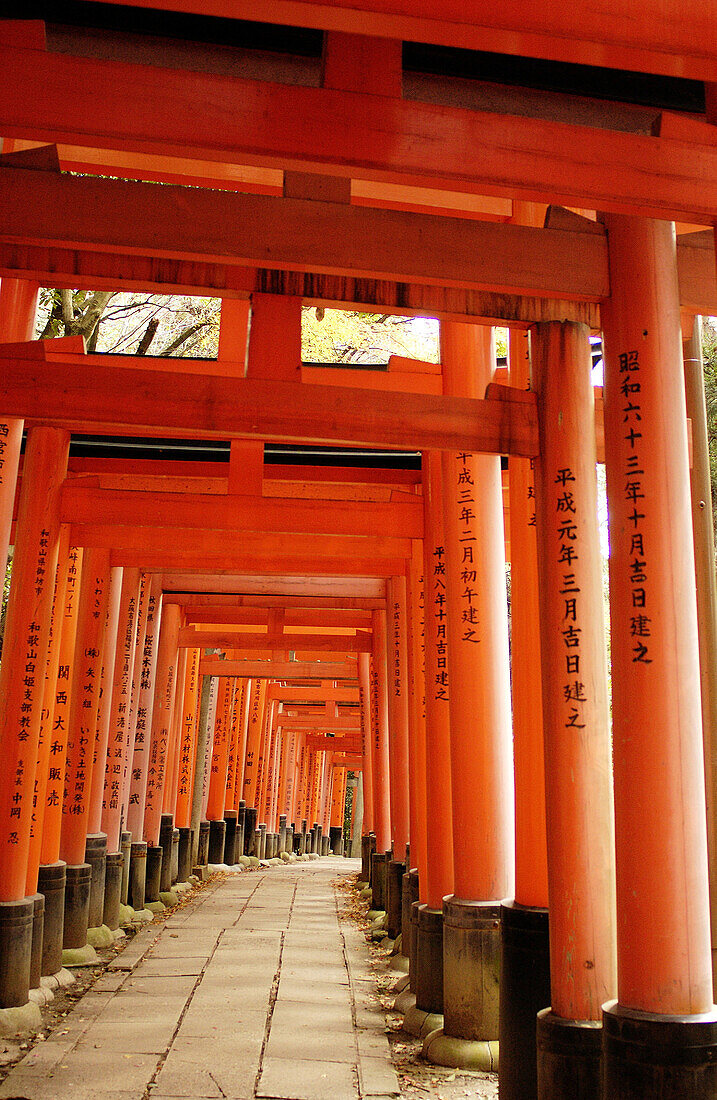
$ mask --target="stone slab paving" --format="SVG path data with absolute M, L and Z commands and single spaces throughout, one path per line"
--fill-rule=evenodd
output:
M 359 868 L 359 861 L 331 858 L 224 877 L 166 920 L 143 929 L 45 1043 L 37 1044 L 0 1085 L 0 1100 L 216 1100 L 376 1100 L 399 1095 L 398 1080 L 391 1064 L 384 1017 L 371 996 L 373 981 L 366 942 L 356 926 L 340 923 L 332 881 Z

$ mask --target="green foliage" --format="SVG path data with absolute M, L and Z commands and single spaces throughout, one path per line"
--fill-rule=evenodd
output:
M 330 309 L 307 307 L 302 311 L 302 358 L 305 362 L 350 364 L 357 367 L 386 364 L 391 354 L 433 362 L 439 362 L 438 322 L 434 319 L 397 316 Z

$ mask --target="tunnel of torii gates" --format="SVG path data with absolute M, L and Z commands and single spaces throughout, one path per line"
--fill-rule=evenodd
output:
M 441 1064 L 495 1066 L 503 1099 L 717 1097 L 717 1025 L 711 965 L 717 913 L 715 826 L 715 580 L 699 316 L 717 314 L 712 227 L 717 216 L 717 13 L 711 4 L 632 2 L 628 17 L 603 0 L 562 5 L 313 0 L 155 0 L 166 29 L 145 51 L 118 31 L 9 20 L 0 23 L 0 543 L 15 547 L 0 674 L 0 1007 L 12 1012 L 102 925 L 117 929 L 120 901 L 139 908 L 196 868 L 248 854 L 341 851 L 347 772 L 361 777 L 353 796 L 365 878 L 410 961 L 409 985 L 398 995 L 407 1030 L 424 1035 L 426 1056 Z M 39 286 L 211 295 L 223 299 L 217 362 L 87 354 L 80 339 L 33 340 Z M 588 81 L 580 95 L 402 72 L 402 40 L 641 73 L 655 84 L 704 83 L 706 110 L 596 98 Z M 301 365 L 301 304 L 438 316 L 441 323 L 440 365 L 394 358 L 383 371 Z M 246 47 L 227 70 L 210 38 L 170 42 L 174 7 L 206 29 L 206 16 L 273 20 L 288 45 L 274 53 Z M 611 694 L 609 703 L 595 464 L 605 462 L 609 505 Z M 121 438 L 229 443 L 229 462 L 138 456 Z M 323 34 L 317 54 L 292 50 L 292 23 Z M 602 336 L 605 392 L 592 388 L 590 334 Z M 508 366 L 496 371 L 493 325 L 509 328 Z M 300 448 L 333 447 L 334 464 L 316 465 Z M 297 448 L 283 463 L 265 461 L 268 443 Z M 87 435 L 112 441 L 112 455 L 77 445 Z M 511 562 L 510 647 L 505 562 Z M 400 457 L 420 453 L 420 470 Z

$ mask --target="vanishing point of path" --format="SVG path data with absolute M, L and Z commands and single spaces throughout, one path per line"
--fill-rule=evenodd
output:
M 229 1100 L 360 1100 L 399 1095 L 398 1081 L 390 1060 L 384 1013 L 377 1005 L 365 938 L 355 924 L 339 922 L 332 879 L 358 870 L 359 861 L 325 857 L 315 862 L 226 877 L 201 892 L 161 926 L 148 926 L 133 940 L 48 1040 L 35 1046 L 0 1086 L 0 1100 L 150 1100 L 225 1098 Z

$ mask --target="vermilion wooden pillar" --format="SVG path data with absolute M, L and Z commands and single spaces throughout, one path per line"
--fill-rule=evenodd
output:
M 388 699 L 390 756 L 391 760 L 390 779 L 392 846 L 395 860 L 403 863 L 409 839 L 409 717 L 408 693 L 407 596 L 406 580 L 404 576 L 396 576 L 389 579 L 387 586 L 388 662 Z
M 144 815 L 150 751 L 157 657 L 157 643 L 162 611 L 162 596 L 152 578 L 148 577 L 147 607 L 141 661 L 141 671 L 133 745 L 126 827 L 131 834 L 133 844 L 144 843 Z M 135 848 L 135 857 L 143 858 L 142 850 Z
M 541 457 L 536 462 L 536 504 L 540 583 L 541 634 L 550 925 L 551 1009 L 540 1012 L 538 1030 L 538 1090 L 541 1097 L 561 1096 L 566 1073 L 572 1074 L 591 1098 L 599 1088 L 601 1006 L 615 989 L 615 942 L 613 824 L 610 778 L 610 735 L 607 693 L 606 646 L 597 509 L 595 428 L 589 332 L 582 324 L 551 322 L 531 328 L 533 383 L 539 400 Z
M 199 663 L 202 650 L 192 649 L 188 652 L 187 673 L 185 679 L 182 714 L 182 732 L 179 762 L 178 790 L 175 817 L 175 822 L 180 831 L 180 851 L 182 844 L 182 830 L 190 831 L 192 782 L 194 771 L 200 678 L 199 677 Z
M 133 750 L 136 737 L 137 723 L 144 672 L 145 648 L 148 614 L 152 592 L 152 576 L 146 573 L 141 573 L 136 622 L 136 633 L 129 705 L 127 709 L 127 747 L 123 760 L 121 795 L 120 800 L 122 820 L 122 831 L 131 837 L 127 828 L 127 819 L 132 773 Z
M 257 810 L 258 784 L 259 773 L 258 769 L 267 687 L 267 680 L 257 680 L 253 682 L 248 727 L 246 757 L 245 763 L 243 796 L 247 807 Z
M 216 864 L 224 862 L 224 851 L 225 825 L 224 816 L 227 776 L 230 742 L 230 731 L 229 727 L 233 681 L 226 677 L 219 680 L 217 705 L 215 720 L 213 748 L 207 808 L 207 815 L 210 825 L 209 852 L 209 863 Z
M 60 850 L 60 857 L 67 863 L 64 932 L 64 948 L 80 949 L 86 946 L 91 903 L 93 911 L 93 928 L 102 924 L 104 888 L 104 861 L 107 840 L 100 833 L 94 840 L 97 844 L 87 846 L 90 799 L 101 671 L 101 660 L 110 575 L 109 550 L 89 548 L 84 553 L 74 656 Z
M 451 687 L 449 697 L 454 893 L 443 900 L 444 1029 L 425 1043 L 424 1054 L 432 1061 L 491 1069 L 498 1035 L 500 900 L 512 893 L 514 882 L 514 821 L 508 629 L 501 465 L 500 456 L 444 452 L 442 458 L 448 643 Z M 441 327 L 444 390 L 453 396 L 482 398 L 496 369 L 491 328 L 446 322 Z
M 99 702 L 88 821 L 88 834 L 99 834 L 101 830 L 102 804 L 110 722 L 113 681 L 119 623 L 119 615 L 123 573 L 122 567 L 113 567 L 110 571 L 110 580 L 107 602 L 107 613 L 102 654 L 102 665 Z
M 140 572 L 138 568 L 125 568 L 123 576 L 120 604 L 118 638 L 116 650 L 112 694 L 111 719 L 105 774 L 105 782 L 102 817 L 102 829 L 107 836 L 107 849 L 109 853 L 120 852 L 120 834 L 122 819 L 122 785 L 124 768 L 129 749 L 128 713 L 131 707 L 132 681 L 136 643 Z
M 157 657 L 154 704 L 152 713 L 151 742 L 144 819 L 144 836 L 149 848 L 158 846 L 162 809 L 162 798 L 166 772 L 167 748 L 171 720 L 173 712 L 178 658 L 178 638 L 180 625 L 181 609 L 178 604 L 167 604 L 162 611 Z
M 0 696 L 3 700 L 0 724 L 0 901 L 5 903 L 0 913 L 0 952 L 5 960 L 0 997 L 0 1007 L 10 1007 L 28 1002 L 34 901 L 25 897 L 33 797 L 50 623 L 60 528 L 60 490 L 67 468 L 69 434 L 62 430 L 37 426 L 29 431 L 25 459 L 25 470 L 19 504 L 12 583 L 7 607 L 2 662 L 0 666 Z
M 508 472 L 510 533 L 511 659 L 515 793 L 515 900 L 505 899 L 501 908 L 500 1056 L 501 1100 L 535 1100 L 537 1093 L 536 1013 L 550 1004 L 549 930 L 543 735 L 543 727 L 534 460 L 510 456 Z M 522 330 L 510 329 L 509 346 L 510 384 L 520 391 L 530 387 L 530 336 Z
M 0 565 L 3 577 L 7 560 L 17 483 L 17 479 L 24 422 L 16 419 L 0 419 Z M 39 286 L 34 282 L 3 277 L 0 283 L 0 342 L 20 342 L 32 339 Z
M 409 669 L 409 697 L 411 702 L 409 733 L 410 828 L 411 844 L 411 864 L 418 872 L 420 900 L 425 901 L 425 892 L 427 857 L 426 752 L 426 687 L 423 655 L 425 646 L 423 557 L 421 543 L 414 539 L 408 577 L 408 603 L 410 628 Z
M 616 829 L 618 998 L 604 1013 L 605 1094 L 620 1100 L 640 1094 L 662 1098 L 682 1096 L 708 1097 L 717 1093 L 717 1016 L 713 1007 L 699 661 L 685 401 L 674 227 L 668 223 L 611 214 L 604 219 L 608 234 L 611 297 L 603 308 L 605 364 L 605 429 L 611 551 L 610 563 L 613 735 Z M 639 1068 L 632 1064 L 639 1049 Z
M 37 777 L 35 787 L 34 812 L 31 831 L 26 890 L 28 897 L 38 891 L 44 898 L 42 949 L 40 964 L 40 975 L 54 975 L 62 968 L 62 949 L 64 918 L 65 865 L 59 858 L 60 821 L 64 783 L 65 739 L 66 722 L 61 733 L 55 729 L 56 702 L 69 578 L 68 571 L 70 564 L 74 570 L 75 552 L 69 548 L 69 526 L 61 525 L 50 634 L 48 660 L 44 691 L 38 750 Z M 52 837 L 52 858 L 48 865 L 42 864 L 43 848 Z M 34 985 L 35 969 L 34 965 L 30 983 Z M 76 608 L 76 601 L 70 600 L 71 610 Z M 72 647 L 74 651 L 74 629 L 72 629 Z
M 372 750 L 374 829 L 376 836 L 376 850 L 380 855 L 390 850 L 391 838 L 390 793 L 390 769 L 388 727 L 387 639 L 386 612 L 377 609 L 372 615 L 373 637 L 373 647 L 371 657 L 371 699 L 373 742 Z
M 373 841 L 372 835 L 374 828 L 373 774 L 372 754 L 373 748 L 370 688 L 370 657 L 368 653 L 358 653 L 359 708 L 361 727 L 363 778 L 362 872 L 362 876 L 367 882 L 370 877 L 370 854 Z

